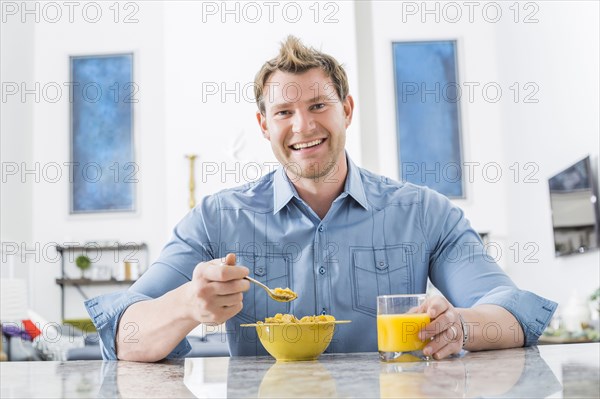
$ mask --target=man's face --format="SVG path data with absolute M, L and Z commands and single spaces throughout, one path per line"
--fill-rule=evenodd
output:
M 343 103 L 339 98 L 332 82 L 320 68 L 314 68 L 301 74 L 294 74 L 277 71 L 268 79 L 263 94 L 265 106 L 265 114 L 257 113 L 257 117 L 265 138 L 269 140 L 274 154 L 280 163 L 286 167 L 286 171 L 300 177 L 314 179 L 327 176 L 340 160 L 345 161 L 345 149 L 346 129 L 351 123 L 353 107 L 353 100 L 349 95 Z

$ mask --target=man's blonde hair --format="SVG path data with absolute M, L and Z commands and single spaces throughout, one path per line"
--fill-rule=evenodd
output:
M 346 99 L 349 90 L 347 76 L 345 70 L 337 60 L 331 56 L 314 49 L 315 48 L 305 46 L 297 37 L 290 35 L 281 45 L 279 53 L 276 57 L 266 62 L 262 67 L 255 77 L 254 88 L 254 92 L 257 105 L 261 113 L 265 114 L 265 108 L 263 92 L 267 81 L 272 74 L 276 71 L 280 71 L 288 73 L 300 74 L 314 68 L 319 68 L 325 72 L 326 76 L 332 80 L 339 99 L 343 101 Z

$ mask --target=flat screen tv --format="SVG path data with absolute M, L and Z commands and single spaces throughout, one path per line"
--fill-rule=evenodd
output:
M 596 249 L 600 246 L 600 211 L 598 201 L 598 190 L 589 155 L 549 179 L 549 185 L 555 249 L 555 256 L 583 253 Z

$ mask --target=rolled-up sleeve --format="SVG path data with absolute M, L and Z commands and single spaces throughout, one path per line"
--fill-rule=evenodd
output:
M 535 345 L 549 322 L 558 304 L 528 291 L 520 290 L 487 252 L 479 236 L 471 226 L 461 209 L 454 205 L 446 198 L 430 190 L 424 190 L 423 195 L 423 219 L 424 233 L 427 239 L 431 281 L 455 307 L 471 307 L 483 304 L 493 304 L 503 307 L 515 317 L 523 329 L 526 346 Z
M 516 318 L 523 330 L 525 339 L 525 346 L 535 345 L 543 332 L 548 325 L 558 304 L 528 291 L 521 290 L 517 288 L 504 286 L 493 289 L 474 304 L 474 306 L 485 304 L 492 304 L 500 306 L 507 310 Z
M 102 356 L 104 360 L 118 360 L 116 349 L 115 339 L 120 318 L 126 309 L 131 305 L 137 302 L 152 299 L 151 297 L 135 292 L 128 290 L 103 295 L 86 301 L 85 306 L 91 318 L 99 333 Z M 166 358 L 178 358 L 183 356 L 191 350 L 191 346 L 185 338 L 174 349 Z M 126 337 L 129 333 L 133 335 L 136 331 L 135 326 L 123 326 L 122 330 Z

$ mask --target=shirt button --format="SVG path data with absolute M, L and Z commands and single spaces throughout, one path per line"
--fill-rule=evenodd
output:
M 324 275 L 326 271 L 324 267 L 320 267 L 319 269 L 319 273 L 322 275 Z
M 264 272 L 263 271 L 263 268 L 259 268 L 258 271 L 260 273 Z
M 324 231 L 324 227 L 322 226 L 320 226 L 318 230 L 320 231 L 318 232 L 323 232 Z

